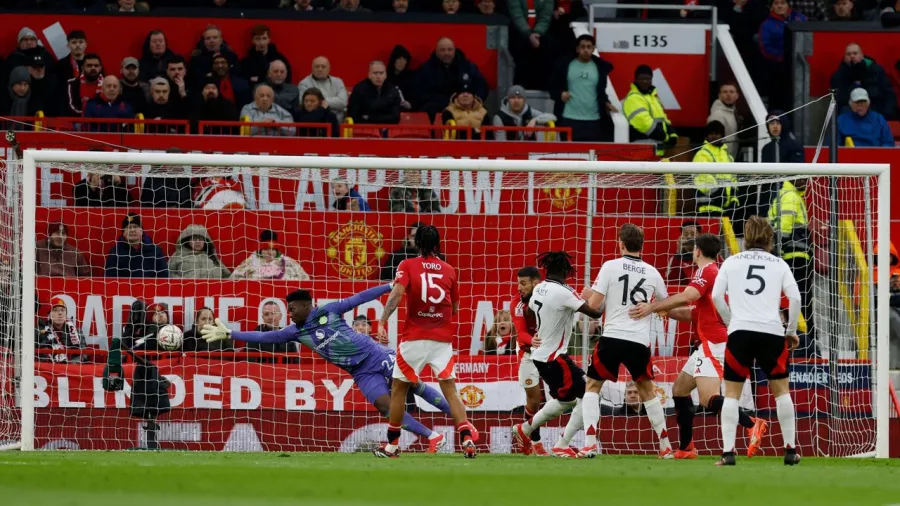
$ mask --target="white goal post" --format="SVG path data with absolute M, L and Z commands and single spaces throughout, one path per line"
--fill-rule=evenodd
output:
M 878 245 L 876 259 L 878 277 L 875 281 L 877 306 L 874 321 L 874 391 L 872 401 L 875 433 L 874 456 L 884 458 L 888 456 L 890 398 L 888 313 L 890 275 L 889 270 L 890 166 L 886 164 L 713 164 L 563 160 L 414 159 L 404 158 L 233 155 L 217 154 L 178 154 L 123 152 L 86 152 L 47 150 L 26 150 L 23 155 L 21 189 L 21 338 L 20 342 L 21 374 L 19 378 L 21 422 L 20 439 L 21 450 L 35 450 L 35 399 L 28 391 L 34 382 L 35 343 L 31 336 L 35 335 L 36 253 L 39 166 L 46 164 L 93 164 L 97 166 L 178 166 L 222 168 L 245 167 L 267 167 L 270 174 L 288 173 L 305 168 L 336 169 L 465 171 L 472 172 L 499 171 L 509 175 L 509 181 L 528 180 L 530 173 L 551 175 L 578 174 L 592 182 L 603 177 L 606 185 L 615 185 L 618 177 L 632 182 L 640 175 L 674 175 L 674 179 L 701 174 L 726 173 L 748 178 L 790 178 L 802 176 L 869 177 L 877 179 L 874 234 Z M 589 273 L 579 273 L 579 278 L 590 279 L 600 266 L 594 265 Z

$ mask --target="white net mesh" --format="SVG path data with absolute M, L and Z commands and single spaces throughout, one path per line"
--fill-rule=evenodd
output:
M 257 345 L 236 341 L 211 348 L 196 335 L 197 322 L 217 317 L 236 330 L 280 328 L 290 323 L 283 297 L 297 287 L 310 290 L 319 306 L 391 280 L 398 261 L 416 253 L 406 241 L 417 222 L 435 225 L 441 232 L 444 253 L 459 275 L 462 296 L 456 344 L 458 389 L 487 451 L 515 452 L 508 427 L 522 420 L 525 393 L 519 381 L 514 331 L 500 312 L 516 299 L 516 272 L 543 251 L 564 249 L 574 255 L 578 287 L 595 277 L 602 262 L 617 257 L 617 229 L 629 221 L 644 228 L 644 259 L 665 274 L 671 294 L 680 291 L 692 277 L 690 234 L 699 230 L 722 235 L 729 254 L 741 248 L 741 222 L 754 213 L 766 216 L 783 186 L 807 179 L 799 176 L 742 176 L 712 184 L 689 175 L 645 174 L 295 169 L 264 167 L 143 166 L 42 163 L 36 216 L 38 317 L 34 368 L 35 446 L 41 448 L 124 449 L 143 446 L 198 450 L 341 451 L 364 450 L 384 439 L 386 424 L 347 373 L 318 357 L 315 350 L 296 345 Z M 805 267 L 794 261 L 805 280 L 804 316 L 811 326 L 792 362 L 792 383 L 798 414 L 798 443 L 806 454 L 851 455 L 874 451 L 874 336 L 871 238 L 876 216 L 875 177 L 809 178 L 805 197 L 811 256 Z M 645 416 L 629 416 L 624 368 L 617 383 L 604 386 L 600 441 L 605 453 L 655 453 L 657 440 Z M 13 403 L 17 373 L 20 332 L 17 268 L 4 278 L 0 382 L 0 442 L 19 438 L 18 416 Z M 690 354 L 694 333 L 689 324 L 657 319 L 651 339 L 660 397 L 668 414 L 672 414 L 671 385 Z M 18 265 L 19 203 L 8 190 L 0 227 L 0 247 L 12 266 Z M 775 420 L 774 401 L 762 376 L 753 376 L 741 404 L 761 418 Z M 104 391 L 104 373 L 113 339 L 145 350 L 122 353 L 124 391 Z M 386 298 L 369 301 L 345 313 L 347 323 L 372 337 Z M 720 452 L 718 417 L 700 414 L 695 421 L 694 441 L 701 453 Z M 453 421 L 420 398 L 409 409 L 424 425 L 453 438 Z M 570 351 L 577 363 L 602 331 L 597 324 L 578 322 Z M 160 351 L 152 337 L 166 321 L 186 331 L 181 350 Z M 403 306 L 388 324 L 392 348 L 405 316 Z M 772 454 L 782 444 L 776 422 L 762 449 Z M 427 441 L 406 432 L 401 443 L 414 451 L 427 449 Z M 565 418 L 542 428 L 543 441 L 555 441 Z M 725 204 L 725 218 L 702 205 Z M 675 417 L 668 417 L 669 435 L 677 434 Z M 567 159 L 573 155 L 531 155 Z

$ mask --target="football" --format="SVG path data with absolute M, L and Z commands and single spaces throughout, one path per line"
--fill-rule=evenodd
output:
M 183 331 L 174 325 L 167 325 L 158 331 L 157 336 L 159 347 L 166 350 L 171 351 L 177 350 L 181 347 L 183 338 Z

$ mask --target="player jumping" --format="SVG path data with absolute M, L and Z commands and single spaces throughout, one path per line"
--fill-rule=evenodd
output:
M 534 312 L 527 308 L 534 288 L 541 280 L 540 273 L 536 266 L 527 266 L 517 271 L 517 284 L 518 296 L 511 302 L 512 312 L 512 320 L 517 332 L 518 353 L 520 361 L 518 374 L 519 384 L 524 390 L 526 395 L 525 414 L 525 420 L 531 419 L 537 412 L 540 407 L 541 397 L 540 377 L 531 357 L 532 336 L 537 332 L 537 322 Z M 526 455 L 533 453 L 539 456 L 549 456 L 540 439 L 539 428 L 535 428 L 530 437 L 531 443 L 526 441 L 522 448 Z
M 567 409 L 574 408 L 563 434 L 552 449 L 555 456 L 576 458 L 578 453 L 569 447 L 572 438 L 582 427 L 583 398 L 585 390 L 584 372 L 572 360 L 567 353 L 575 313 L 580 312 L 594 318 L 600 318 L 603 310 L 591 308 L 565 281 L 576 273 L 569 255 L 563 251 L 543 253 L 538 258 L 538 265 L 545 269 L 546 279 L 533 288 L 528 307 L 534 312 L 537 323 L 537 331 L 532 342 L 531 358 L 541 378 L 547 386 L 552 398 L 529 420 L 512 427 L 513 436 L 520 445 L 525 446 L 531 443 L 531 437 L 537 428 L 564 413 Z M 599 411 L 599 397 L 596 406 Z
M 699 337 L 700 345 L 687 361 L 675 381 L 672 392 L 679 429 L 680 449 L 675 451 L 674 459 L 697 459 L 697 451 L 692 442 L 695 407 L 690 395 L 694 389 L 698 389 L 700 405 L 718 416 L 724 402 L 724 397 L 720 395 L 727 330 L 712 302 L 711 293 L 719 268 L 715 262 L 721 249 L 721 240 L 715 235 L 707 233 L 696 237 L 693 252 L 693 261 L 698 268 L 692 281 L 682 292 L 666 299 L 639 304 L 630 310 L 629 315 L 634 319 L 644 318 L 654 312 L 667 313 L 668 317 L 681 321 L 691 322 Z M 746 410 L 739 410 L 739 423 L 746 428 L 750 439 L 747 455 L 751 457 L 757 453 L 767 428 L 767 421 L 752 418 Z
M 622 226 L 619 232 L 619 249 L 622 257 L 604 263 L 590 290 L 589 305 L 594 308 L 606 307 L 601 338 L 597 341 L 587 373 L 588 377 L 584 402 L 585 447 L 578 453 L 581 458 L 590 458 L 598 454 L 597 433 L 600 415 L 599 394 L 604 381 L 617 382 L 620 365 L 624 364 L 638 388 L 638 392 L 652 426 L 659 439 L 660 449 L 659 458 L 673 458 L 672 449 L 667 435 L 665 414 L 656 393 L 650 346 L 651 315 L 634 321 L 627 314 L 632 307 L 644 302 L 650 302 L 653 295 L 659 300 L 667 298 L 667 290 L 662 277 L 654 267 L 644 262 L 640 257 L 644 241 L 644 234 L 638 226 L 629 223 Z
M 390 400 L 390 380 L 395 361 L 394 352 L 366 336 L 353 331 L 347 324 L 342 315 L 355 307 L 378 298 L 391 290 L 391 284 L 385 284 L 356 294 L 348 298 L 319 307 L 313 306 L 310 291 L 296 290 L 287 296 L 288 310 L 293 323 L 284 329 L 272 331 L 231 331 L 217 318 L 214 325 L 205 325 L 201 330 L 202 337 L 209 343 L 230 338 L 250 342 L 277 343 L 298 342 L 314 351 L 327 361 L 348 372 L 364 396 L 384 416 L 389 416 Z M 403 428 L 413 433 L 428 438 L 429 446 L 428 453 L 435 453 L 446 444 L 445 437 L 427 428 L 409 414 L 403 414 Z M 444 413 L 449 413 L 449 404 L 435 389 L 423 384 L 417 384 L 415 393 Z
M 721 426 L 723 442 L 723 456 L 717 465 L 735 465 L 735 448 L 736 428 L 739 418 L 738 401 L 745 381 L 754 363 L 765 373 L 775 400 L 777 414 L 785 447 L 784 465 L 795 465 L 801 461 L 795 447 L 795 413 L 788 382 L 788 354 L 800 344 L 796 331 L 801 304 L 801 298 L 797 283 L 786 261 L 772 254 L 774 233 L 770 223 L 758 216 L 752 216 L 745 225 L 744 238 L 748 250 L 729 257 L 721 266 L 712 291 L 712 301 L 728 328 L 724 367 L 725 397 L 721 412 Z M 780 309 L 782 292 L 787 297 L 789 304 L 786 329 L 782 323 Z
M 398 267 L 393 289 L 383 312 L 378 331 L 382 340 L 387 338 L 387 320 L 399 305 L 403 295 L 407 294 L 406 326 L 400 336 L 393 376 L 387 443 L 372 452 L 378 457 L 398 458 L 401 423 L 408 415 L 405 411 L 405 402 L 410 383 L 416 384 L 423 369 L 428 365 L 437 377 L 442 391 L 449 403 L 449 410 L 462 440 L 463 453 L 466 458 L 475 458 L 476 452 L 475 441 L 478 437 L 474 428 L 467 420 L 466 411 L 458 395 L 455 384 L 455 357 L 452 343 L 456 334 L 451 321 L 459 308 L 458 284 L 455 269 L 440 258 L 440 239 L 438 231 L 434 226 L 427 225 L 417 228 L 415 242 L 420 256 L 402 261 Z

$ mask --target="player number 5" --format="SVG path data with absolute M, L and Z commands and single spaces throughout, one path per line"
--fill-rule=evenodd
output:
M 745 288 L 745 293 L 752 295 L 757 295 L 761 293 L 765 289 L 766 285 L 764 278 L 758 274 L 754 274 L 754 270 L 764 270 L 766 266 L 762 265 L 752 265 L 749 266 L 746 279 L 751 280 L 757 280 L 759 283 L 759 287 L 755 290 L 750 290 L 749 288 Z
M 443 278 L 443 274 L 425 273 L 420 274 L 421 286 L 421 300 L 425 303 L 440 304 L 444 299 L 447 293 L 440 286 L 435 283 L 435 281 Z M 428 291 L 432 288 L 438 290 L 439 294 L 438 298 L 428 296 Z

